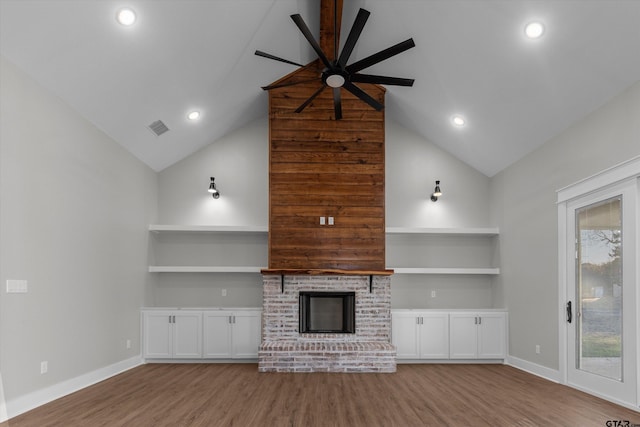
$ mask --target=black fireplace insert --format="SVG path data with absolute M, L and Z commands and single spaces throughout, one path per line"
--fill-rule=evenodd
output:
M 299 297 L 299 315 L 300 325 L 299 329 L 300 333 L 355 333 L 355 292 L 300 292 Z

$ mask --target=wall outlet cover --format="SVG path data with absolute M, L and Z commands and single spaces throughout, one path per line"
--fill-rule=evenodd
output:
M 27 293 L 28 291 L 28 284 L 27 280 L 7 280 L 6 283 L 6 292 L 9 293 Z

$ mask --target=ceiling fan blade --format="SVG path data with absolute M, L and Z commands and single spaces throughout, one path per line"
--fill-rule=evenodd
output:
M 300 14 L 291 15 L 291 18 L 298 27 L 312 47 L 318 56 L 327 68 L 331 68 L 331 64 L 326 56 L 323 52 L 320 46 L 313 36 L 311 32 L 302 18 Z
M 378 111 L 384 109 L 384 105 L 383 105 L 362 90 L 352 83 L 346 80 L 343 87 L 350 92 L 371 106 Z
M 341 100 L 340 88 L 339 87 L 337 88 L 333 88 L 334 111 L 335 113 L 335 120 L 339 120 L 342 119 L 342 115 Z
M 352 74 L 385 60 L 416 46 L 412 38 L 411 38 L 381 51 L 345 67 L 346 71 Z
M 291 81 L 260 87 L 264 90 L 270 90 L 283 87 L 291 86 L 299 84 L 312 82 L 314 81 L 318 81 L 318 77 L 314 77 L 316 78 L 293 81 Z
M 363 74 L 354 74 L 350 76 L 350 80 L 353 82 L 367 83 L 387 85 L 406 86 L 413 86 L 414 79 L 402 78 L 383 76 Z
M 361 8 L 358 13 L 353 25 L 347 38 L 345 44 L 338 60 L 338 63 L 343 69 L 346 64 L 359 38 L 369 16 L 370 12 L 366 10 Z
M 259 50 L 255 50 L 255 55 L 263 57 L 281 62 L 301 67 L 305 66 L 304 65 L 291 61 L 282 58 L 263 52 Z
M 326 87 L 327 86 L 323 85 L 302 104 L 295 110 L 296 113 L 300 113 L 318 96 Z

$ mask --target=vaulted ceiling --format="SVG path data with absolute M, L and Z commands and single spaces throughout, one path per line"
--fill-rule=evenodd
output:
M 259 88 L 297 68 L 253 55 L 257 49 L 300 63 L 310 63 L 316 56 L 289 16 L 299 12 L 317 37 L 319 29 L 319 0 L 103 0 L 0 0 L 0 53 L 157 171 L 165 168 L 232 131 L 267 114 L 267 95 Z M 386 116 L 406 126 L 488 176 L 492 176 L 640 80 L 640 0 L 550 0 L 530 1 L 508 0 L 346 0 L 344 5 L 342 34 L 347 35 L 360 6 L 372 12 L 351 57 L 354 62 L 412 36 L 417 47 L 367 69 L 367 73 L 416 78 L 413 88 L 387 86 Z M 125 5 L 134 9 L 138 18 L 135 24 L 126 28 L 115 21 L 116 12 Z M 535 41 L 524 37 L 524 25 L 533 20 L 542 21 L 546 31 Z M 158 137 L 146 127 L 161 119 L 171 130 Z M 452 115 L 464 115 L 466 126 L 451 126 Z M 189 121 L 186 116 L 192 109 L 202 112 L 199 121 Z

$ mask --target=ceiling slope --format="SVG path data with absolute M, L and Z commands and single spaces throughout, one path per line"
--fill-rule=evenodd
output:
M 317 38 L 319 34 L 319 2 L 315 0 L 170 0 L 164 1 L 0 0 L 0 53 L 62 99 L 156 171 L 162 170 L 228 133 L 267 114 L 267 95 L 259 87 L 293 71 L 296 67 L 254 56 L 256 48 L 306 65 L 316 56 L 289 16 L 299 13 Z M 623 0 L 562 1 L 438 0 L 356 0 L 345 2 L 341 30 L 347 35 L 361 6 L 372 13 L 351 57 L 354 62 L 412 36 L 417 47 L 368 69 L 370 74 L 409 75 L 416 80 L 412 88 L 388 86 L 386 116 L 423 136 L 490 177 L 596 109 L 640 79 L 640 2 Z M 139 19 L 131 28 L 122 27 L 115 20 L 116 11 L 126 3 L 136 11 Z M 543 38 L 528 41 L 523 34 L 524 24 L 537 18 L 546 24 Z M 158 137 L 146 127 L 156 120 L 162 120 L 170 131 Z M 462 128 L 451 127 L 451 115 L 464 114 L 468 124 Z M 198 109 L 203 114 L 198 122 L 189 122 L 187 112 Z

